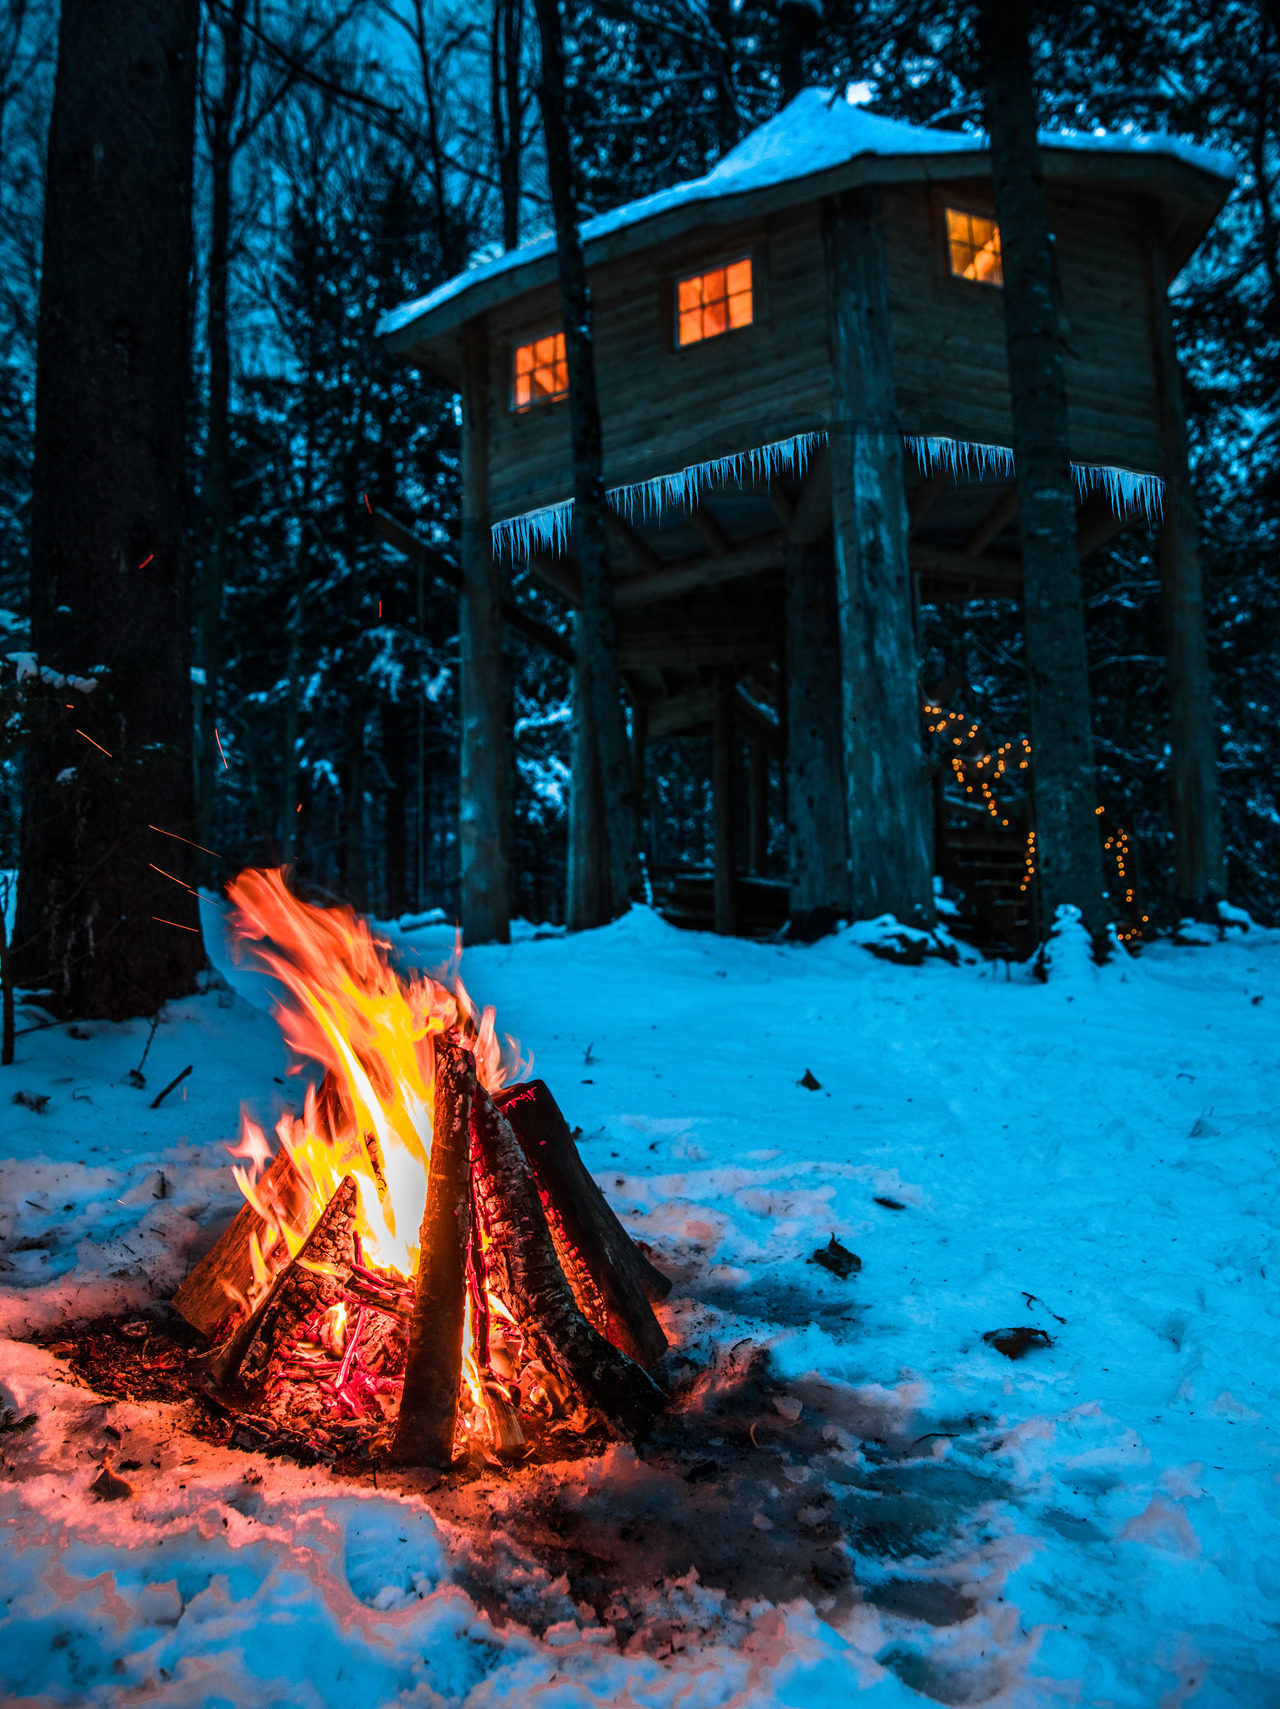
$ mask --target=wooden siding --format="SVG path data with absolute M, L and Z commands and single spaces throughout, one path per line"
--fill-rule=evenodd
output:
M 611 485 L 633 482 L 825 426 L 830 416 L 830 374 L 818 205 L 810 203 L 750 224 L 707 228 L 591 270 L 607 481 Z M 1144 256 L 1147 222 L 1142 199 L 1126 191 L 1049 185 L 1061 276 L 1073 458 L 1158 472 L 1162 465 Z M 1002 306 L 1000 290 L 949 277 L 941 234 L 942 190 L 914 183 L 882 192 L 897 404 L 904 431 L 1008 445 L 1011 439 Z M 545 283 L 490 312 L 490 520 L 509 517 L 571 496 L 567 405 L 558 404 L 512 413 L 510 394 L 512 350 L 560 324 L 558 286 Z M 753 327 L 676 350 L 672 317 L 673 284 L 678 276 L 750 251 L 755 259 L 757 318 Z M 948 187 L 944 198 L 981 208 L 989 190 L 979 183 Z
M 1048 194 L 1059 264 L 1072 456 L 1078 462 L 1113 464 L 1155 473 L 1162 465 L 1145 267 L 1146 223 L 1138 197 L 1051 184 Z M 950 277 L 941 236 L 941 210 L 945 201 L 978 208 L 991 205 L 984 185 L 970 185 L 942 192 L 916 186 L 884 191 L 884 216 L 898 407 L 904 430 L 1009 446 L 1011 431 L 1001 290 Z
M 598 377 L 603 421 L 606 478 L 610 486 L 635 481 L 822 427 L 827 419 L 829 388 L 822 253 L 814 204 L 761 224 L 712 229 L 592 271 Z M 558 288 L 546 285 L 492 311 L 494 394 L 491 400 L 491 516 L 495 520 L 568 497 L 571 490 L 567 407 L 541 406 L 516 416 L 510 409 L 509 377 L 512 346 L 560 323 Z M 750 251 L 755 261 L 757 316 L 753 326 L 682 349 L 675 348 L 672 303 L 675 277 Z

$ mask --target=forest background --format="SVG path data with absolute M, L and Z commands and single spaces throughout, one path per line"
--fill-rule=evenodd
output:
M 390 361 L 373 337 L 379 314 L 485 256 L 550 228 L 537 101 L 537 36 L 529 0 L 206 0 L 202 16 L 195 210 L 196 308 L 191 327 L 195 705 L 203 832 L 229 865 L 292 860 L 310 883 L 385 916 L 440 906 L 452 917 L 457 901 L 457 593 L 379 543 L 370 520 L 382 508 L 447 553 L 457 552 L 458 401 L 430 378 Z M 1190 418 L 1217 702 L 1231 897 L 1267 921 L 1280 917 L 1280 821 L 1273 728 L 1280 711 L 1280 589 L 1275 571 L 1280 414 L 1280 33 L 1266 5 L 1247 0 L 1175 0 L 1169 5 L 1045 5 L 1037 9 L 1036 68 L 1045 127 L 1164 130 L 1233 152 L 1241 168 L 1230 203 L 1172 294 Z M 804 83 L 846 90 L 875 111 L 923 124 L 979 129 L 982 93 L 970 8 L 943 0 L 826 0 L 822 7 L 743 0 L 569 0 L 565 15 L 569 107 L 584 216 L 703 172 Z M 43 174 L 56 51 L 57 8 L 47 0 L 8 0 L 0 34 L 0 650 L 20 648 L 24 636 Z M 1172 906 L 1163 643 L 1154 538 L 1135 530 L 1083 566 L 1100 797 L 1136 840 L 1147 910 L 1159 922 Z M 571 724 L 569 668 L 511 633 L 509 663 L 514 724 L 517 911 L 536 922 L 564 919 Z M 1006 603 L 966 602 L 922 610 L 923 679 L 998 741 L 1020 737 L 1028 725 L 1018 609 Z M 708 741 L 686 735 L 653 745 L 646 760 L 645 839 L 652 867 L 705 864 L 713 841 Z M 0 868 L 17 864 L 17 755 L 0 758 Z M 534 616 L 568 634 L 568 610 L 528 573 L 514 572 L 512 594 Z M 774 811 L 769 861 L 785 877 L 785 828 Z

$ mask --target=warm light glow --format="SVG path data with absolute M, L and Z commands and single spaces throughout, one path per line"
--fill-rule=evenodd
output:
M 569 388 L 565 338 L 562 331 L 515 348 L 513 363 L 512 408 L 518 412 L 540 404 L 551 403 L 567 397 Z
M 952 276 L 998 286 L 1003 284 L 1001 247 L 999 226 L 992 219 L 947 206 L 945 211 L 950 268 Z
M 416 1274 L 419 1230 L 426 1199 L 432 1128 L 435 1037 L 451 1031 L 475 1054 L 478 1079 L 491 1092 L 528 1069 L 510 1038 L 505 1051 L 496 1038 L 493 1008 L 478 1011 L 461 983 L 456 954 L 447 985 L 422 975 L 403 980 L 389 965 L 385 948 L 351 910 L 314 908 L 290 893 L 282 870 L 250 870 L 241 874 L 228 891 L 240 937 L 251 944 L 254 957 L 283 987 L 278 1019 L 291 1049 L 328 1070 L 331 1090 L 322 1100 L 309 1084 L 301 1117 L 283 1115 L 275 1129 L 304 1187 L 304 1205 L 296 1211 L 265 1190 L 263 1167 L 270 1152 L 260 1128 L 244 1115 L 241 1142 L 232 1153 L 248 1163 L 233 1170 L 239 1187 L 266 1225 L 261 1241 L 251 1243 L 256 1298 L 285 1259 L 296 1254 L 345 1174 L 354 1175 L 358 1192 L 356 1227 L 363 1263 L 410 1278 Z
M 730 264 L 680 280 L 677 286 L 677 344 L 682 347 L 752 324 L 753 319 L 753 286 L 751 257 L 744 257 Z

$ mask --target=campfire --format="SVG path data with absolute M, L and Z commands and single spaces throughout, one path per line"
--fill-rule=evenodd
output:
M 666 1398 L 648 1372 L 668 1346 L 652 1307 L 671 1287 L 622 1228 L 579 1156 L 565 1119 L 544 1082 L 524 1079 L 515 1041 L 498 1042 L 492 1008 L 478 1012 L 456 971 L 448 981 L 399 977 L 365 923 L 348 910 L 312 907 L 290 892 L 282 871 L 250 871 L 229 890 L 240 935 L 283 989 L 281 1024 L 293 1050 L 324 1068 L 321 1084 L 307 1087 L 302 1114 L 279 1119 L 275 1155 L 261 1128 L 244 1116 L 233 1170 L 246 1204 L 174 1296 L 173 1306 L 212 1344 L 200 1374 L 205 1396 L 249 1428 L 403 1466 L 443 1467 L 476 1452 L 491 1461 L 519 1460 L 547 1436 L 644 1433 Z

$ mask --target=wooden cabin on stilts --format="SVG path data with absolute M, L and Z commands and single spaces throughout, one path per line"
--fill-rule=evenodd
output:
M 822 91 L 808 90 L 726 156 L 712 172 L 586 222 L 582 230 L 594 308 L 620 663 L 630 700 L 637 767 L 648 743 L 687 729 L 711 732 L 715 836 L 714 927 L 739 928 L 738 829 L 761 859 L 769 765 L 785 775 L 790 921 L 801 935 L 848 917 L 933 922 L 936 812 L 924 757 L 916 620 L 921 601 L 1019 598 L 1021 583 L 998 232 L 983 137 L 892 122 Z M 1186 432 L 1166 291 L 1221 209 L 1235 169 L 1229 158 L 1168 138 L 1045 135 L 1041 149 L 1059 272 L 1080 555 L 1138 523 L 1157 526 L 1166 619 L 1176 889 L 1182 907 L 1203 912 L 1225 894 L 1214 728 Z M 581 597 L 574 551 L 566 376 L 554 243 L 549 237 L 482 263 L 383 319 L 385 345 L 462 394 L 461 915 L 467 940 L 505 939 L 511 907 L 510 744 L 502 662 L 503 597 L 511 563 L 525 560 L 572 604 Z M 588 696 L 575 696 L 569 925 L 598 922 L 605 844 Z M 735 800 L 740 743 L 750 752 L 748 801 Z

